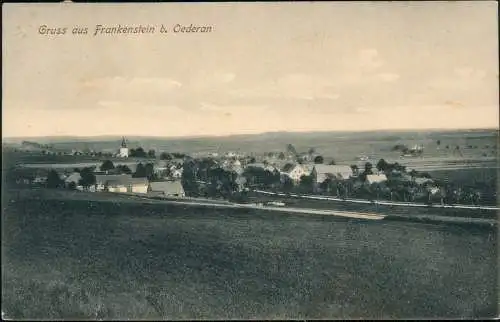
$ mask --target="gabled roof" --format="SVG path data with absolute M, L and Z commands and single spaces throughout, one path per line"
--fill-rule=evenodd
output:
M 160 181 L 156 182 L 151 182 L 149 183 L 150 187 L 153 192 L 162 192 L 166 194 L 167 195 L 184 195 L 184 190 L 182 185 L 180 181 Z
M 133 177 L 129 175 L 122 174 L 120 175 L 96 175 L 96 182 L 97 184 L 117 186 L 141 185 L 147 185 L 149 181 L 145 178 L 133 178 Z
M 333 165 L 315 164 L 314 169 L 316 173 L 316 179 L 319 184 L 331 176 L 337 179 L 344 180 L 349 178 L 353 175 L 352 168 L 346 165 Z
M 72 174 L 65 178 L 65 182 L 69 183 L 72 182 L 78 183 L 81 178 L 81 177 L 80 173 L 76 172 L 73 172 Z

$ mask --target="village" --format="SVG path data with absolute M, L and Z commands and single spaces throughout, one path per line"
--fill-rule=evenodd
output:
M 338 164 L 331 158 L 327 160 L 312 148 L 305 152 L 297 152 L 291 143 L 284 151 L 257 155 L 247 155 L 243 153 L 229 152 L 223 154 L 211 153 L 190 156 L 180 153 L 161 152 L 157 157 L 155 150 L 147 151 L 140 147 L 130 149 L 124 137 L 115 153 L 73 150 L 70 154 L 78 157 L 88 155 L 93 157 L 100 156 L 98 162 L 83 162 L 72 164 L 52 164 L 52 168 L 39 164 L 19 164 L 8 172 L 7 179 L 17 185 L 38 188 L 61 188 L 79 191 L 125 193 L 156 197 L 182 198 L 191 197 L 247 202 L 256 190 L 264 190 L 270 192 L 296 193 L 304 195 L 325 195 L 344 199 L 355 198 L 370 200 L 383 200 L 407 202 L 418 202 L 430 204 L 458 204 L 477 205 L 482 203 L 482 192 L 474 187 L 466 187 L 435 179 L 427 172 L 421 172 L 407 168 L 397 162 L 389 163 L 383 159 L 372 161 L 362 156 L 355 164 Z M 56 154 L 49 147 L 44 147 L 42 155 Z M 413 151 L 417 154 L 423 153 L 416 147 Z

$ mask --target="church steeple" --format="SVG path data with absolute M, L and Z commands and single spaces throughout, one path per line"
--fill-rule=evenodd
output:
M 122 148 L 126 148 L 127 147 L 126 142 L 124 137 L 122 137 L 122 141 L 121 146 Z

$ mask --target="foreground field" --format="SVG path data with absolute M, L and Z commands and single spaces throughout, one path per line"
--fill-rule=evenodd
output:
M 351 221 L 339 218 L 284 216 L 250 210 L 211 210 L 168 206 L 91 202 L 83 200 L 62 201 L 52 200 L 21 200 L 7 196 L 2 218 L 2 277 L 3 281 L 2 308 L 7 317 L 30 319 L 36 318 L 171 319 L 371 318 L 484 317 L 496 315 L 497 230 L 416 224 L 412 223 Z

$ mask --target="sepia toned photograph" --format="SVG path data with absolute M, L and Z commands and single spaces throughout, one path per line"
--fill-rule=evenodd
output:
M 418 2 L 314 2 L 310 2 L 75 4 L 4 4 L 2 9 L 2 288 L 1 311 L 3 320 L 131 320 L 496 319 L 499 311 L 498 280 L 498 195 L 499 97 L 498 4 L 494 1 Z

